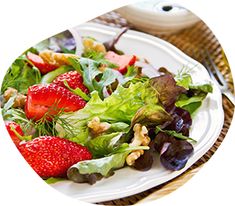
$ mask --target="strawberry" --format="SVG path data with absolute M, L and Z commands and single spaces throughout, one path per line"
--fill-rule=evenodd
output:
M 5 122 L 5 125 L 9 134 L 10 135 L 12 140 L 17 147 L 21 141 L 20 136 L 23 136 L 24 134 L 23 130 L 22 130 L 20 125 L 14 122 Z
M 30 141 L 20 144 L 19 150 L 23 156 L 36 173 L 43 178 L 54 177 L 65 177 L 67 171 L 69 167 L 78 162 L 84 160 L 88 160 L 92 158 L 91 154 L 87 148 L 74 142 L 69 141 L 69 140 L 58 137 L 52 136 L 40 136 Z
M 73 89 L 79 88 L 84 92 L 88 94 L 89 92 L 89 91 L 85 85 L 83 83 L 83 79 L 81 75 L 76 71 L 70 71 L 68 72 L 60 75 L 51 83 L 53 83 L 66 88 L 64 84 L 65 79 L 66 80 L 70 88 L 71 87 Z
M 58 69 L 58 66 L 50 64 L 46 62 L 38 55 L 34 54 L 30 52 L 27 53 L 27 58 L 32 62 L 34 66 L 38 68 L 42 74 L 45 74 L 56 69 L 57 67 Z
M 115 64 L 118 65 L 118 68 L 116 68 L 120 73 L 125 74 L 127 71 L 127 67 L 132 65 L 134 64 L 136 60 L 136 56 L 134 55 L 119 55 L 112 51 L 108 51 L 105 56 L 106 59 Z
M 67 112 L 74 111 L 78 110 L 84 107 L 86 103 L 80 96 L 74 94 L 68 90 L 63 87 L 59 86 L 55 84 L 37 84 L 39 85 L 34 85 L 28 88 L 28 92 L 26 100 L 25 111 L 27 118 L 37 120 L 41 119 L 45 114 L 47 115 L 47 119 L 50 120 L 50 116 L 56 115 L 57 114 L 61 111 Z

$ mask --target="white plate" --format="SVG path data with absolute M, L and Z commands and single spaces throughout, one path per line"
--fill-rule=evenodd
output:
M 222 128 L 224 120 L 224 115 L 222 107 L 222 101 L 221 94 L 217 86 L 214 85 L 213 93 L 208 95 L 193 121 L 192 129 L 189 135 L 198 141 L 194 146 L 195 151 L 193 155 L 189 160 L 184 169 L 173 172 L 165 169 L 160 165 L 159 161 L 155 161 L 154 165 L 149 171 L 143 172 L 126 167 L 116 171 L 112 177 L 98 181 L 95 185 L 79 184 L 69 181 L 57 182 L 51 186 L 68 196 L 89 202 L 97 202 L 120 198 L 138 193 L 163 183 L 181 174 L 199 159 L 204 154 L 209 150 L 218 137 Z M 187 56 L 182 52 L 170 44 L 153 36 L 138 32 L 132 31 L 128 31 L 120 40 L 117 47 L 128 54 L 135 54 L 138 56 L 146 57 L 156 68 L 163 66 L 175 73 L 185 65 L 191 68 L 194 67 L 192 72 L 193 82 L 201 82 L 210 81 L 209 75 L 203 66 L 199 63 Z M 80 35 L 87 36 L 91 36 L 101 41 L 105 41 L 115 34 L 119 30 L 117 29 L 97 24 L 87 23 L 73 29 L 73 33 L 78 31 Z

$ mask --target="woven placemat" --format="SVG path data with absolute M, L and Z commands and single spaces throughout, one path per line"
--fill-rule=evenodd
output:
M 168 35 L 155 35 L 171 43 L 177 47 L 185 53 L 200 62 L 203 61 L 198 53 L 201 48 L 207 49 L 212 57 L 214 61 L 221 71 L 228 83 L 231 90 L 233 90 L 233 82 L 230 68 L 221 46 L 216 38 L 212 32 L 202 20 L 190 28 L 185 29 L 177 33 Z M 210 150 L 193 165 L 185 172 L 183 174 L 172 180 L 163 184 L 132 196 L 105 202 L 97 203 L 103 205 L 131 205 L 137 203 L 143 203 L 151 200 L 155 200 L 170 193 L 178 188 L 191 178 L 202 167 L 204 163 L 206 163 L 219 147 L 226 135 L 231 123 L 234 111 L 234 106 L 223 96 L 223 107 L 225 114 L 225 116 L 223 128 L 217 140 Z M 128 23 L 126 19 L 122 18 L 118 13 L 114 12 L 110 12 L 95 19 L 91 21 L 102 24 L 114 27 L 119 27 L 127 26 L 135 30 L 139 30 Z

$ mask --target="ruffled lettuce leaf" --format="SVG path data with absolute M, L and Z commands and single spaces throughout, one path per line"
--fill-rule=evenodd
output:
M 83 144 L 87 142 L 91 139 L 87 125 L 87 123 L 95 117 L 99 117 L 101 122 L 107 122 L 111 124 L 115 124 L 118 126 L 126 124 L 124 129 L 130 128 L 133 122 L 132 119 L 134 118 L 136 123 L 141 120 L 146 119 L 158 119 L 158 123 L 163 122 L 170 118 L 169 114 L 158 104 L 157 91 L 150 86 L 149 82 L 139 82 L 135 84 L 130 84 L 129 88 L 124 88 L 120 84 L 113 94 L 103 100 L 100 98 L 98 92 L 94 91 L 91 95 L 91 99 L 84 108 L 78 111 L 64 114 L 59 117 L 56 125 L 56 129 L 59 136 L 68 138 L 73 141 Z M 141 118 L 138 114 L 138 118 L 136 117 L 136 113 L 140 112 L 142 107 L 144 108 L 143 110 L 144 118 Z M 113 132 L 115 132 L 115 127 L 113 126 Z M 161 115 L 157 115 L 158 112 L 161 112 Z M 120 129 L 116 129 L 116 131 L 120 131 Z M 158 116 L 162 117 L 160 120 Z
M 125 165 L 125 161 L 128 154 L 132 151 L 138 149 L 142 149 L 147 150 L 150 148 L 145 146 L 140 146 L 138 147 L 126 147 L 123 151 L 123 152 L 118 151 L 120 152 L 105 157 L 97 159 L 87 160 L 79 162 L 68 169 L 67 174 L 68 178 L 73 181 L 78 183 L 82 183 L 86 182 L 92 184 L 104 177 L 108 177 L 114 174 L 114 170 L 121 168 Z
M 80 183 L 87 182 L 91 184 L 94 184 L 95 182 L 103 177 L 108 177 L 112 175 L 114 170 L 118 169 L 123 167 L 125 163 L 125 160 L 129 152 L 125 152 L 123 153 L 119 153 L 115 154 L 105 157 L 97 159 L 88 160 L 79 162 L 68 169 L 67 173 L 68 179 L 69 179 L 75 182 Z

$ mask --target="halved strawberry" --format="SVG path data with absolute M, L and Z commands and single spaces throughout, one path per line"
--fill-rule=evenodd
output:
M 27 58 L 32 62 L 34 66 L 38 68 L 42 74 L 45 74 L 56 69 L 57 67 L 58 69 L 58 66 L 50 64 L 46 62 L 38 55 L 34 54 L 30 52 L 27 53 Z
M 29 87 L 26 101 L 25 110 L 25 111 L 27 118 L 35 120 L 39 120 L 40 119 L 46 114 L 48 118 L 46 119 L 50 120 L 52 116 L 57 114 L 61 111 L 63 110 L 64 112 L 75 111 L 80 109 L 84 107 L 86 103 L 85 99 L 84 101 L 80 96 L 74 94 L 68 90 L 63 87 L 59 86 L 55 84 L 41 84 L 37 85 L 34 85 L 30 87 Z
M 76 71 L 70 71 L 68 72 L 60 75 L 51 83 L 53 83 L 66 88 L 64 84 L 64 81 L 67 81 L 68 85 L 73 89 L 79 88 L 84 92 L 88 94 L 89 92 L 88 88 L 83 84 L 83 77 Z
M 81 145 L 63 138 L 51 136 L 41 136 L 36 138 L 31 141 L 25 142 L 20 144 L 18 149 L 28 163 L 35 171 L 38 175 L 44 178 L 55 177 L 65 177 L 67 171 L 69 167 L 78 162 L 84 160 L 88 160 L 92 158 L 92 155 L 87 148 Z
M 115 64 L 119 66 L 118 67 L 117 69 L 120 73 L 125 74 L 127 71 L 127 67 L 132 65 L 134 64 L 136 60 L 136 56 L 134 55 L 119 55 L 112 51 L 108 51 L 105 56 L 106 59 Z
M 21 138 L 20 140 L 19 136 L 23 136 L 24 134 L 23 130 L 22 130 L 20 125 L 14 122 L 10 121 L 11 122 L 5 122 L 5 125 L 9 134 L 10 135 L 12 140 L 17 147 L 21 141 Z

